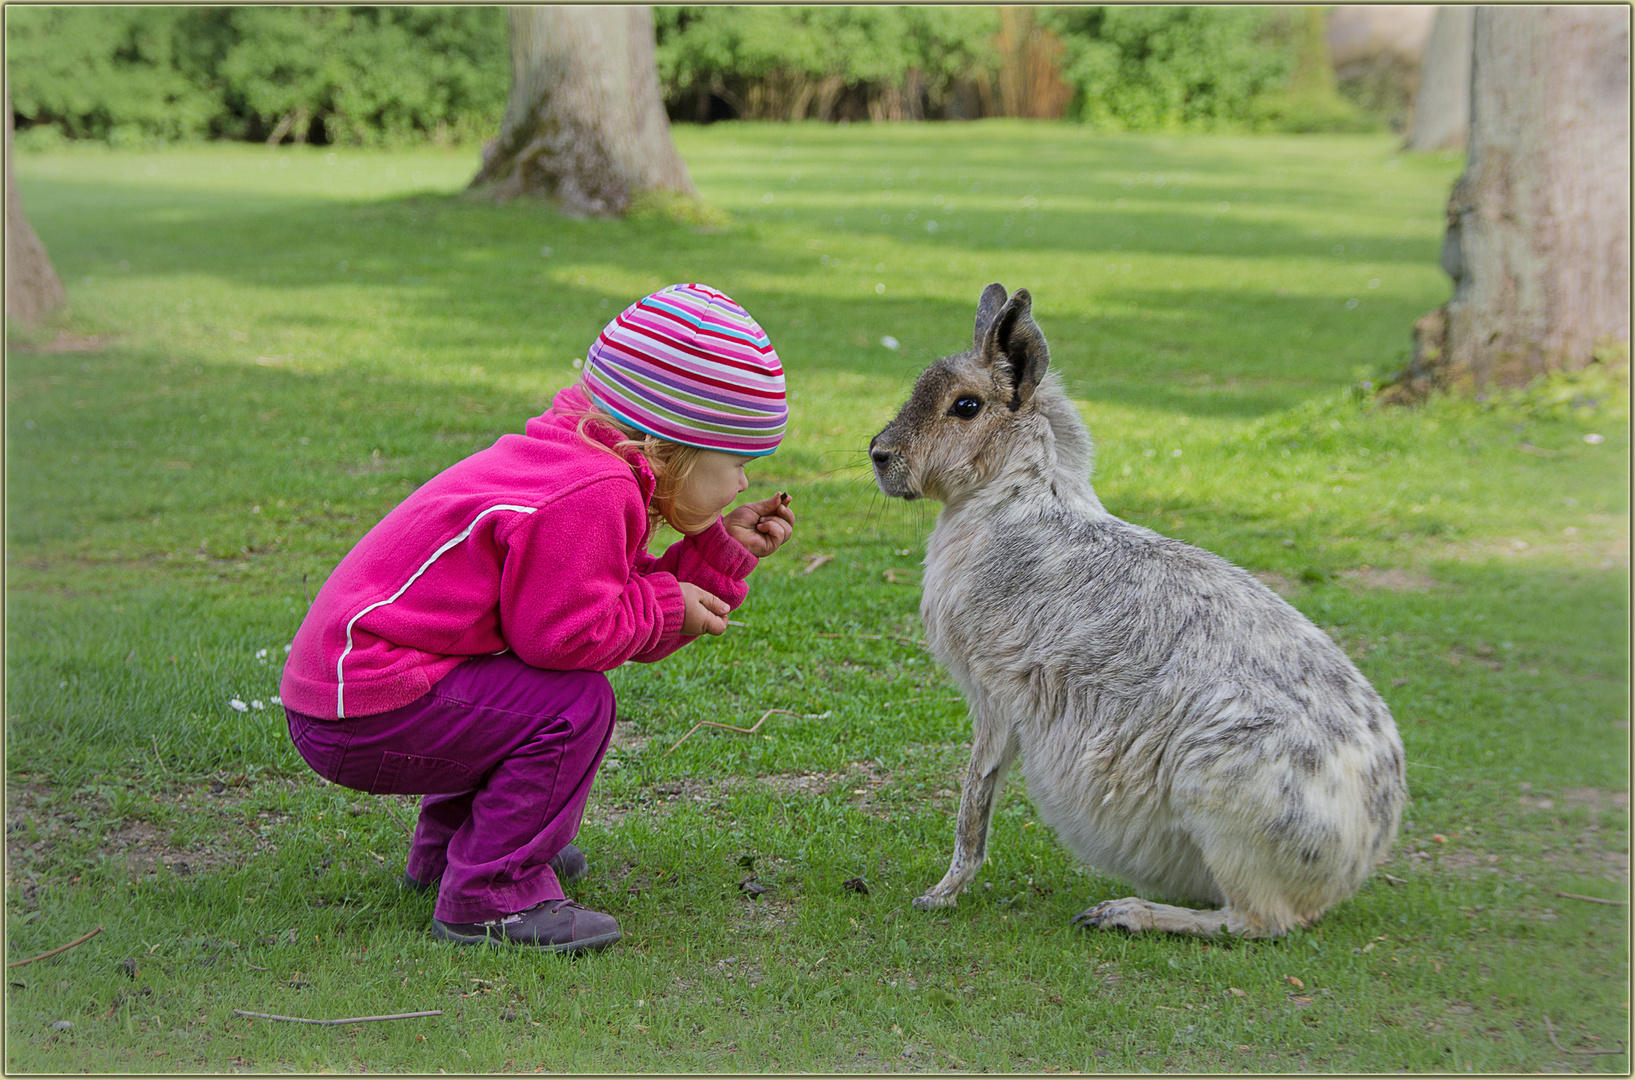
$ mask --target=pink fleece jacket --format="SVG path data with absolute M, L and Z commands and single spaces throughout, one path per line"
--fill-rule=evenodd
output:
M 759 561 L 716 522 L 702 533 L 682 539 L 657 558 L 646 553 L 654 475 L 639 454 L 628 464 L 581 439 L 571 412 L 589 405 L 576 386 L 558 392 L 549 411 L 527 422 L 525 434 L 505 434 L 494 445 L 455 464 L 420 487 L 362 538 L 323 585 L 295 637 L 280 685 L 282 703 L 309 716 L 332 719 L 378 714 L 413 702 L 466 658 L 509 651 L 531 666 L 557 670 L 610 670 L 628 661 L 654 662 L 693 639 L 680 635 L 684 605 L 678 581 L 691 581 L 736 608 L 747 596 L 746 578 Z M 612 445 L 621 437 L 605 425 L 589 424 L 586 432 Z

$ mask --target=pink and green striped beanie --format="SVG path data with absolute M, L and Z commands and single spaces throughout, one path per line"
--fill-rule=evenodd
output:
M 698 283 L 667 286 L 629 306 L 605 327 L 585 358 L 584 381 L 596 406 L 634 428 L 676 443 L 748 456 L 764 456 L 776 450 L 788 423 L 782 365 L 765 332 L 746 311 L 725 294 Z

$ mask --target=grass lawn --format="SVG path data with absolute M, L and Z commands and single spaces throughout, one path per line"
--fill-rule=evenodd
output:
M 7 357 L 6 942 L 13 961 L 105 928 L 85 945 L 8 972 L 5 1064 L 11 1072 L 309 1070 L 486 1071 L 1628 1071 L 1628 620 L 1628 384 L 1558 386 L 1516 402 L 1379 410 L 1350 388 L 1401 366 L 1413 318 L 1447 298 L 1437 259 L 1454 160 L 1399 154 L 1387 137 L 1097 137 L 1070 126 L 989 122 L 895 127 L 727 124 L 675 132 L 700 189 L 733 220 L 711 232 L 652 216 L 617 222 L 563 220 L 543 206 L 458 199 L 476 154 L 227 147 L 20 156 L 21 193 L 73 302 L 65 335 L 10 342 Z M 1345 646 L 1392 706 L 1408 749 L 1411 804 L 1393 860 L 1317 926 L 1273 943 L 1220 943 L 1075 931 L 1072 915 L 1127 888 L 1066 858 L 1013 780 L 996 813 L 988 863 L 955 911 L 920 914 L 909 902 L 945 870 L 969 731 L 956 690 L 919 644 L 917 568 L 935 508 L 886 502 L 874 491 L 863 450 L 928 359 L 967 345 L 977 295 L 987 282 L 1030 288 L 1053 358 L 1098 441 L 1097 492 L 1113 513 L 1217 551 L 1263 577 Z M 786 487 L 801 519 L 793 543 L 754 574 L 740 629 L 613 675 L 623 722 L 578 838 L 593 866 L 575 898 L 621 919 L 624 943 L 581 960 L 451 948 L 427 937 L 432 901 L 398 890 L 413 802 L 325 786 L 296 757 L 270 696 L 307 599 L 357 538 L 416 485 L 541 411 L 606 319 L 651 288 L 691 279 L 724 288 L 765 325 L 788 368 L 793 430 L 778 455 L 752 466 L 752 498 Z M 442 1009 L 435 1018 L 323 1027 L 243 1019 L 234 1009 L 319 1019 Z M 748 725 L 778 708 L 752 736 L 706 727 L 667 753 L 700 720 Z

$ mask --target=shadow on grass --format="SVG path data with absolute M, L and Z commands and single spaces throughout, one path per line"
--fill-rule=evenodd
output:
M 397 356 L 365 341 L 378 333 L 428 358 L 480 356 L 487 372 L 520 374 L 580 354 L 614 313 L 643 292 L 674 280 L 700 280 L 728 287 L 768 327 L 796 387 L 803 372 L 846 371 L 908 382 L 930 358 L 966 347 L 976 294 L 999 270 L 968 274 L 968 298 L 848 296 L 854 288 L 815 263 L 807 273 L 749 224 L 711 235 L 656 221 L 575 222 L 533 205 L 496 206 L 452 198 L 418 196 L 354 206 L 301 199 L 245 214 L 221 198 L 197 205 L 183 242 L 172 223 L 132 217 L 126 204 L 107 204 L 105 187 L 68 185 L 54 197 L 65 205 L 98 206 L 55 251 L 70 273 L 117 282 L 122 276 L 175 277 L 178 307 L 188 302 L 188 278 L 213 280 L 266 296 L 263 313 L 270 324 L 332 336 L 341 347 L 339 362 L 389 368 Z M 1007 287 L 1030 286 L 1057 367 L 1082 394 L 1155 409 L 1246 417 L 1288 407 L 1363 370 L 1377 372 L 1397 363 L 1423 302 L 1387 292 L 1348 310 L 1343 300 L 1251 284 L 1139 289 L 1109 285 L 1095 276 L 1068 282 L 1054 265 L 1030 281 L 1005 269 Z M 941 242 L 927 240 L 904 253 L 926 260 Z M 898 352 L 879 347 L 888 334 L 904 345 Z M 203 325 L 220 333 L 225 314 Z

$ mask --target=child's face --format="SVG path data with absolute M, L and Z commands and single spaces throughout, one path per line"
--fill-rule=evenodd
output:
M 687 481 L 686 504 L 703 512 L 715 514 L 725 510 L 749 485 L 744 469 L 750 458 L 725 452 L 705 450 L 701 452 L 696 464 Z

